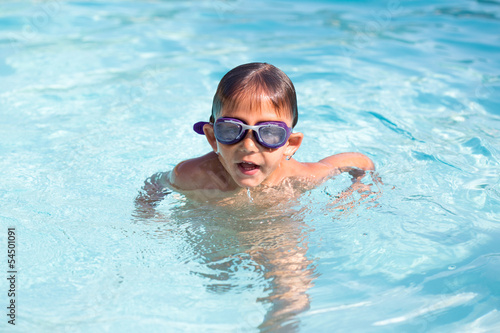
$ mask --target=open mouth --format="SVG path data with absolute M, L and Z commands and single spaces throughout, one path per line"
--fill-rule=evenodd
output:
M 244 174 L 248 175 L 252 175 L 259 171 L 260 168 L 261 167 L 257 165 L 252 163 L 244 162 L 242 162 L 237 164 L 240 171 Z

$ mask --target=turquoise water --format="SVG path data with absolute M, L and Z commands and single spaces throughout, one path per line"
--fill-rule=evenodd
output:
M 279 332 L 500 332 L 500 192 L 499 187 L 500 161 L 500 2 L 496 1 L 287 1 L 46 1 L 0 3 L 0 203 L 2 270 L 6 273 L 7 226 L 17 228 L 17 315 L 15 329 L 2 314 L 0 330 L 20 332 Z M 344 193 L 350 183 L 350 175 L 342 175 L 287 202 L 272 205 L 254 193 L 254 203 L 243 196 L 230 205 L 216 207 L 186 200 L 182 195 L 171 193 L 153 209 L 143 211 L 134 204 L 144 180 L 157 171 L 168 171 L 179 161 L 206 153 L 210 149 L 204 138 L 191 131 L 193 122 L 208 119 L 215 87 L 223 74 L 238 64 L 264 60 L 284 70 L 297 87 L 300 117 L 296 130 L 305 133 L 305 141 L 295 156 L 299 161 L 315 161 L 337 152 L 360 151 L 376 163 L 377 174 L 364 177 L 363 182 L 371 185 L 371 193 Z M 2 309 L 8 304 L 6 279 L 0 285 Z

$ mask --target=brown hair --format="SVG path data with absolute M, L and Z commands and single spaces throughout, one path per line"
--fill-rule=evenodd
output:
M 214 122 L 216 117 L 221 113 L 223 107 L 235 108 L 243 98 L 249 98 L 252 105 L 254 100 L 259 104 L 264 101 L 270 101 L 279 115 L 283 112 L 289 112 L 292 117 L 292 128 L 296 125 L 298 118 L 297 102 L 295 89 L 292 82 L 286 74 L 275 66 L 265 63 L 247 63 L 234 68 L 224 75 L 219 84 L 213 100 L 212 113 L 210 118 L 210 122 Z

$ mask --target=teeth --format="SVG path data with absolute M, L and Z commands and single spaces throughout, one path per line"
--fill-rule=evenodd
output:
M 252 163 L 246 162 L 241 162 L 240 164 L 244 169 L 251 170 L 257 168 L 258 166 Z

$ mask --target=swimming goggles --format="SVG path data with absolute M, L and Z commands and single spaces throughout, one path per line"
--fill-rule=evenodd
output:
M 252 130 L 255 138 L 259 144 L 267 148 L 278 148 L 283 146 L 287 141 L 292 131 L 284 122 L 278 121 L 269 121 L 261 122 L 253 126 L 248 125 L 239 119 L 222 117 L 216 120 L 215 124 L 213 124 L 215 137 L 218 142 L 230 145 L 241 141 L 245 137 L 248 130 Z M 207 122 L 198 122 L 193 127 L 194 131 L 203 135 L 203 126 L 206 124 L 212 124 Z

